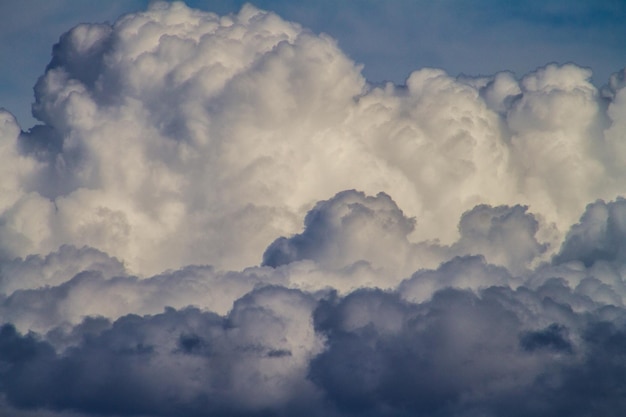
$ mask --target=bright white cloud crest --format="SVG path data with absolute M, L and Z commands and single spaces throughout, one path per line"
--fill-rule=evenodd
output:
M 562 396 L 586 389 L 579 377 L 594 377 L 611 388 L 614 376 L 601 372 L 606 367 L 625 369 L 612 345 L 623 343 L 626 323 L 624 272 L 626 257 L 625 164 L 626 88 L 618 73 L 601 92 L 590 83 L 591 71 L 572 65 L 548 65 L 518 80 L 507 71 L 490 77 L 452 77 L 437 69 L 415 70 L 403 85 L 372 86 L 331 38 L 247 5 L 237 15 L 221 16 L 190 9 L 180 3 L 155 3 L 148 11 L 123 17 L 114 24 L 82 24 L 63 35 L 53 51 L 53 59 L 35 87 L 34 115 L 44 123 L 24 133 L 7 110 L 0 114 L 0 315 L 7 324 L 0 331 L 0 373 L 11 381 L 0 385 L 7 407 L 25 409 L 36 407 L 111 415 L 363 415 L 508 415 L 606 413 L 624 405 L 620 393 L 585 391 L 589 402 L 574 410 Z M 111 390 L 109 401 L 99 397 L 104 388 Z M 60 374 L 68 387 L 54 388 Z

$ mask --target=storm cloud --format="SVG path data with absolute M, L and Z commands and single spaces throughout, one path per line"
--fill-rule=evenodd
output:
M 442 70 L 424 67 L 411 73 L 404 84 L 370 84 L 334 40 L 247 4 L 236 14 L 220 16 L 175 3 L 155 3 L 146 11 L 124 16 L 112 24 L 81 24 L 61 35 L 43 75 L 36 81 L 33 114 L 41 123 L 25 131 L 7 109 L 0 114 L 0 411 L 19 416 L 430 416 L 621 416 L 626 408 L 623 392 L 626 388 L 626 202 L 626 86 L 623 69 L 599 89 L 590 82 L 591 70 L 572 64 L 549 64 L 518 78 L 508 71 L 488 76 L 452 77 Z

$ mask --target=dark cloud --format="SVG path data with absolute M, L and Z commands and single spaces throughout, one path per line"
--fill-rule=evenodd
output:
M 445 290 L 436 294 L 432 301 L 418 305 L 408 305 L 395 294 L 367 291 L 356 292 L 343 299 L 321 303 L 316 312 L 316 327 L 328 337 L 328 349 L 312 361 L 310 377 L 320 386 L 335 405 L 347 415 L 422 415 L 426 416 L 463 415 L 503 415 L 526 416 L 539 414 L 549 416 L 602 414 L 619 415 L 623 401 L 618 391 L 624 389 L 622 355 L 623 330 L 596 317 L 589 319 L 582 316 L 575 318 L 583 327 L 573 335 L 565 325 L 554 323 L 544 328 L 531 331 L 523 330 L 528 324 L 518 308 L 522 305 L 529 309 L 526 290 L 511 291 L 500 288 L 491 288 L 477 295 L 457 290 Z M 544 297 L 542 309 L 551 309 Z M 578 339 L 577 346 L 570 340 L 571 335 Z
M 531 352 L 538 349 L 549 349 L 557 352 L 572 353 L 572 346 L 567 337 L 567 330 L 565 327 L 553 324 L 544 329 L 539 331 L 528 332 L 521 337 L 520 343 L 523 349 Z
M 607 261 L 623 263 L 626 258 L 626 226 L 624 219 L 626 212 L 626 200 L 620 199 L 607 203 L 600 201 L 590 204 L 581 218 L 579 223 L 573 226 L 562 245 L 560 252 L 556 255 L 554 261 L 558 263 L 576 260 L 582 262 L 588 267 L 599 261 Z
M 515 316 L 504 310 L 492 300 L 480 300 L 470 293 L 447 290 L 436 295 L 432 302 L 419 305 L 407 305 L 395 295 L 378 292 L 355 292 L 341 301 L 330 315 L 336 318 L 334 323 L 323 322 L 318 325 L 329 337 L 329 348 L 311 363 L 311 378 L 319 384 L 340 409 L 353 413 L 377 410 L 371 415 L 383 415 L 387 412 L 411 415 L 445 415 L 454 412 L 463 400 L 473 404 L 472 391 L 476 390 L 475 395 L 491 397 L 497 389 L 497 381 L 507 375 L 512 377 L 522 369 L 511 369 L 508 355 L 516 356 L 515 334 L 520 325 Z
M 226 317 L 190 308 L 181 310 L 167 309 L 161 314 L 143 317 L 135 315 L 124 316 L 109 325 L 89 319 L 72 330 L 80 336 L 74 345 L 59 353 L 48 343 L 31 334 L 21 336 L 12 325 L 5 325 L 0 332 L 0 360 L 2 364 L 3 391 L 12 405 L 26 408 L 49 407 L 56 410 L 73 410 L 100 415 L 149 415 L 170 416 L 183 414 L 193 416 L 224 415 L 276 415 L 299 410 L 314 391 L 303 377 L 306 367 L 306 358 L 318 349 L 312 331 L 309 345 L 303 345 L 307 338 L 297 337 L 298 333 L 306 330 L 301 327 L 302 318 L 293 313 L 310 315 L 311 303 L 306 295 L 291 290 L 276 288 L 252 293 L 238 301 L 231 313 Z

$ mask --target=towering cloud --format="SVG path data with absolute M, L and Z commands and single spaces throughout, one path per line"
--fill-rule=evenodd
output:
M 518 79 L 507 71 L 488 77 L 452 77 L 441 70 L 425 68 L 412 73 L 403 85 L 370 85 L 335 41 L 248 5 L 237 14 L 222 16 L 190 9 L 182 3 L 155 3 L 145 12 L 124 16 L 113 24 L 81 24 L 61 36 L 49 65 L 35 86 L 34 114 L 42 123 L 24 132 L 9 111 L 0 111 L 0 410 L 14 415 L 87 416 L 382 415 L 440 416 L 623 415 L 625 386 L 623 349 L 626 332 L 625 160 L 626 92 L 623 72 L 615 74 L 601 91 L 589 82 L 591 71 L 572 64 L 546 66 Z

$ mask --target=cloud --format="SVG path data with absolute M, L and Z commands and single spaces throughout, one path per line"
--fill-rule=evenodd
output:
M 7 324 L 0 333 L 0 358 L 3 364 L 3 391 L 14 406 L 29 408 L 42 406 L 108 415 L 172 415 L 183 412 L 189 415 L 230 415 L 266 413 L 276 416 L 298 411 L 308 415 L 365 413 L 372 416 L 394 413 L 437 415 L 449 414 L 528 415 L 541 411 L 547 415 L 584 415 L 591 412 L 610 412 L 620 405 L 619 352 L 625 310 L 613 311 L 611 323 L 601 309 L 578 313 L 572 311 L 566 299 L 557 301 L 550 296 L 525 288 L 492 287 L 475 293 L 453 288 L 437 292 L 431 300 L 415 304 L 402 300 L 402 292 L 361 289 L 340 298 L 332 293 L 317 299 L 299 291 L 274 286 L 252 291 L 237 301 L 226 317 L 192 308 L 169 310 L 150 316 L 127 315 L 116 320 L 89 318 L 67 331 L 47 335 L 45 342 L 33 334 L 23 335 Z M 59 354 L 51 344 L 62 340 L 70 346 Z M 608 391 L 590 387 L 592 381 L 606 387 Z M 575 395 L 577 409 L 567 399 Z M 565 297 L 572 297 L 571 292 L 562 286 Z
M 2 317 L 9 321 L 0 332 L 0 359 L 4 384 L 1 388 L 10 406 L 29 411 L 38 407 L 108 415 L 221 415 L 258 414 L 348 415 L 363 413 L 374 416 L 395 413 L 435 415 L 509 414 L 582 415 L 619 409 L 620 382 L 609 369 L 619 369 L 619 344 L 626 316 L 621 299 L 623 280 L 604 258 L 586 268 L 582 260 L 558 258 L 515 276 L 506 267 L 488 264 L 483 256 L 456 256 L 432 270 L 422 269 L 396 287 L 383 272 L 359 261 L 353 266 L 326 264 L 323 256 L 316 260 L 293 259 L 281 265 L 249 268 L 240 272 L 218 272 L 211 267 L 191 266 L 145 279 L 128 276 L 114 259 L 94 250 L 63 247 L 59 253 L 13 261 L 13 278 L 31 276 L 41 280 L 29 282 L 2 300 Z M 407 220 L 387 195 L 371 197 L 350 190 L 318 204 L 307 216 L 306 244 L 319 249 L 342 239 L 315 222 L 328 226 L 337 211 L 344 214 L 348 226 L 353 218 L 373 227 L 372 237 L 385 236 L 381 223 L 367 207 Z M 493 242 L 512 251 L 525 246 L 537 225 L 523 207 L 512 208 L 479 206 L 461 218 L 461 240 L 450 247 L 438 247 L 440 254 L 454 255 L 453 248 L 474 238 L 479 249 L 485 230 L 509 229 L 509 238 Z M 386 284 L 389 289 L 354 288 L 363 275 L 377 279 L 364 285 Z M 581 382 L 581 374 L 607 386 L 608 391 L 601 391 Z M 76 276 L 69 260 L 87 265 Z M 121 275 L 106 275 L 109 262 Z M 354 238 L 354 229 L 335 231 Z M 303 239 L 298 234 L 292 238 L 296 245 Z M 576 407 L 566 400 L 576 395 Z M 308 232 L 316 227 L 325 234 Z M 599 351 L 607 360 L 595 359 Z
M 182 412 L 188 415 L 241 414 L 284 408 L 297 410 L 305 405 L 295 402 L 302 397 L 305 404 L 315 393 L 311 383 L 304 378 L 309 358 L 322 348 L 321 340 L 313 331 L 309 317 L 315 304 L 311 297 L 297 291 L 280 288 L 266 288 L 249 294 L 237 301 L 227 318 L 190 308 L 181 310 L 167 309 L 163 313 L 148 317 L 128 315 L 112 323 L 105 319 L 88 319 L 75 327 L 67 337 L 77 338 L 80 343 L 59 356 L 49 344 L 30 335 L 22 336 L 9 324 L 0 330 L 0 359 L 9 369 L 3 372 L 3 389 L 12 404 L 26 408 L 47 406 L 56 409 L 72 409 L 88 413 L 127 415 L 143 414 L 156 415 L 171 415 Z M 309 327 L 303 326 L 309 320 Z
M 623 157 L 624 73 L 617 73 L 601 91 L 590 83 L 591 71 L 575 65 L 549 64 L 517 79 L 509 71 L 490 76 L 453 78 L 442 70 L 426 68 L 412 72 L 403 85 L 370 85 L 334 40 L 249 5 L 226 17 L 191 9 L 180 3 L 155 3 L 146 11 L 125 16 L 112 24 L 80 24 L 61 36 L 46 71 L 35 84 L 34 115 L 42 122 L 25 133 L 8 110 L 0 113 L 0 410 L 19 415 L 81 416 L 384 415 L 614 415 L 623 408 L 622 348 L 625 330 Z
M 544 415 L 582 415 L 598 412 L 614 415 L 620 408 L 621 398 L 591 387 L 597 381 L 613 393 L 620 385 L 605 366 L 610 367 L 617 358 L 614 354 L 607 354 L 606 349 L 618 348 L 621 332 L 594 314 L 587 318 L 574 313 L 569 314 L 574 326 L 558 321 L 542 327 L 541 321 L 557 318 L 549 311 L 555 307 L 550 302 L 524 290 L 513 291 L 495 287 L 475 294 L 452 289 L 439 292 L 431 301 L 417 305 L 403 303 L 396 295 L 362 290 L 334 303 L 322 305 L 317 313 L 317 325 L 329 338 L 329 348 L 312 362 L 312 379 L 322 387 L 333 402 L 347 414 L 360 412 L 374 416 L 396 411 L 402 415 L 533 415 L 540 412 Z M 535 329 L 526 331 L 533 321 L 526 315 L 531 307 L 535 307 Z M 598 355 L 598 348 L 606 355 Z M 612 364 L 604 363 L 606 357 Z
M 454 219 L 477 204 L 508 205 L 523 204 L 541 215 L 547 229 L 554 222 L 562 235 L 590 200 L 615 198 L 620 185 L 603 180 L 611 165 L 612 146 L 599 139 L 610 122 L 619 124 L 618 97 L 605 108 L 589 79 L 591 72 L 573 65 L 547 66 L 517 81 L 507 72 L 485 79 L 454 79 L 441 70 L 423 69 L 410 74 L 405 87 L 391 85 L 376 87 L 368 85 L 357 66 L 326 35 L 316 35 L 273 14 L 246 5 L 239 14 L 224 17 L 189 9 L 182 4 L 157 3 L 146 12 L 126 16 L 114 24 L 81 24 L 61 37 L 46 72 L 35 85 L 34 115 L 45 123 L 19 135 L 18 153 L 7 160 L 25 159 L 22 177 L 11 171 L 12 196 L 3 209 L 3 248 L 6 258 L 53 251 L 63 244 L 94 247 L 122 260 L 133 273 L 148 275 L 194 263 L 208 263 L 224 268 L 241 268 L 259 263 L 262 251 L 278 236 L 296 233 L 302 217 L 318 201 L 350 188 L 374 195 L 385 191 L 417 223 L 409 239 L 413 242 L 437 239 L 448 245 L 458 237 Z M 5 147 L 16 142 L 15 134 L 6 129 Z M 20 216 L 26 212 L 40 220 L 35 226 Z
M 397 276 L 405 271 L 407 262 L 414 268 L 415 263 L 410 259 L 415 252 L 407 238 L 414 230 L 414 219 L 407 218 L 390 197 L 382 193 L 374 197 L 365 196 L 364 193 L 352 190 L 338 193 L 331 200 L 320 202 L 308 212 L 304 220 L 305 226 L 304 232 L 288 238 L 282 237 L 276 240 L 268 247 L 263 256 L 263 265 L 275 267 L 306 259 L 314 261 L 319 265 L 331 269 L 346 268 L 358 262 L 367 262 L 376 268 L 384 268 L 389 275 Z
M 559 262 L 564 262 L 572 260 L 578 260 L 589 266 L 598 261 L 610 261 L 623 262 L 624 258 L 623 240 L 625 235 L 623 220 L 625 209 L 625 203 L 623 199 L 607 203 L 601 200 L 591 204 L 587 208 L 579 223 L 573 226 L 567 236 L 560 251 L 555 260 Z

